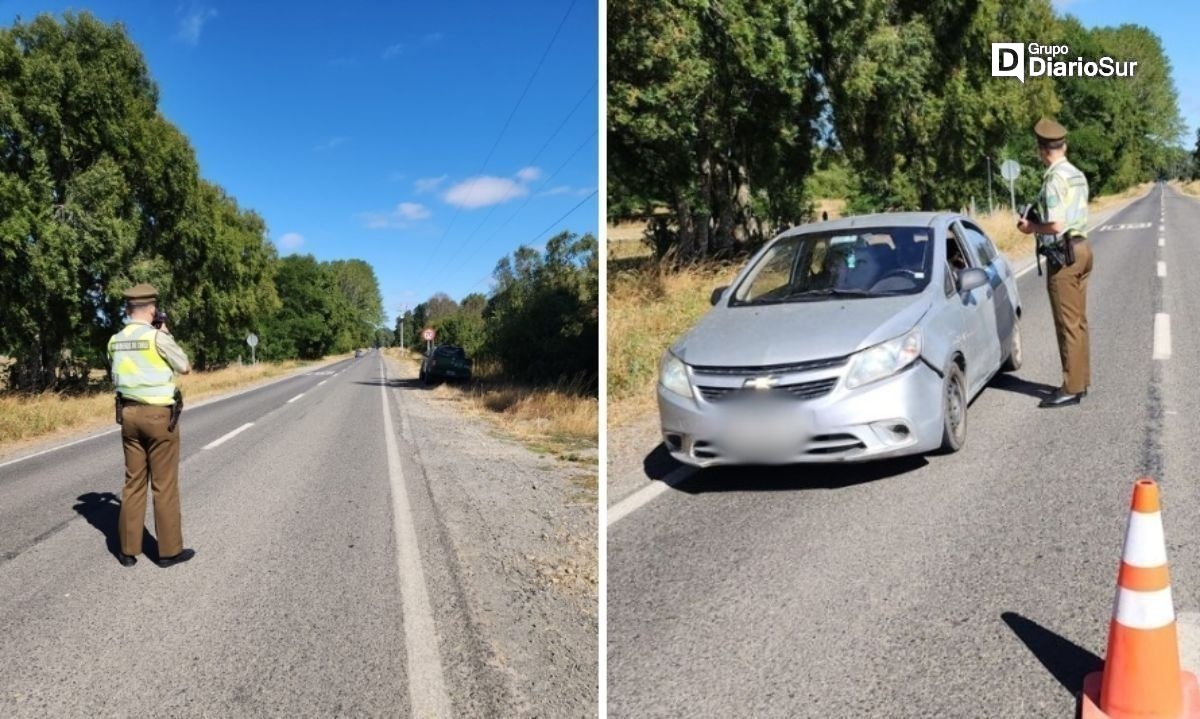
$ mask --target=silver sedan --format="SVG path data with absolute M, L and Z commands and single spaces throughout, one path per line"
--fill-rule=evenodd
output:
M 966 440 L 968 402 L 1000 371 L 1017 369 L 1021 364 L 1020 302 L 1013 270 L 985 233 L 966 216 L 944 213 L 899 213 L 852 217 L 793 228 L 764 245 L 729 286 L 713 291 L 713 309 L 663 355 L 657 392 L 664 443 L 675 459 L 694 465 L 859 461 L 939 450 L 956 452 Z

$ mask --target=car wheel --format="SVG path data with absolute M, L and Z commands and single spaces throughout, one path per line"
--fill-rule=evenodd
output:
M 965 444 L 967 428 L 967 392 L 964 373 L 957 363 L 952 363 L 944 378 L 942 398 L 943 408 L 943 435 L 941 447 L 942 452 L 947 454 L 956 452 Z
M 1020 369 L 1023 362 L 1023 354 L 1020 317 L 1014 317 L 1014 322 L 1012 331 L 1010 335 L 1009 345 L 1006 359 L 1001 367 L 1001 372 L 1012 372 Z

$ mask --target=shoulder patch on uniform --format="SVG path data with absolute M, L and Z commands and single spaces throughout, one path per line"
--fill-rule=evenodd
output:
M 1059 204 L 1059 196 L 1055 193 L 1046 193 L 1046 203 L 1047 209 L 1053 208 Z

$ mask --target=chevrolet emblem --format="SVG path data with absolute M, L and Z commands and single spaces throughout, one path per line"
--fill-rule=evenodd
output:
M 779 382 L 777 377 L 757 377 L 746 380 L 744 384 L 744 389 L 767 390 L 776 386 Z

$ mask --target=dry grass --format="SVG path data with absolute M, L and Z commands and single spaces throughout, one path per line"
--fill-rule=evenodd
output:
M 1179 190 L 1184 193 L 1195 196 L 1200 196 L 1200 180 L 1194 180 L 1189 182 L 1173 181 L 1171 184 Z
M 570 461 L 592 463 L 596 462 L 599 424 L 598 400 L 578 384 L 565 381 L 551 387 L 529 387 L 507 381 L 499 377 L 499 367 L 480 361 L 474 368 L 475 380 L 468 384 L 440 384 L 430 391 L 435 398 L 460 404 L 471 413 L 487 419 L 504 432 L 540 452 L 551 454 Z M 397 348 L 389 348 L 384 353 L 404 364 L 412 375 L 417 375 L 419 355 L 408 351 L 402 352 Z
M 30 441 L 81 430 L 97 429 L 114 422 L 113 395 L 109 392 L 75 395 L 48 392 L 36 395 L 11 393 L 0 395 L 0 451 L 10 451 Z M 181 377 L 179 383 L 188 403 L 267 380 L 315 363 L 309 362 L 288 361 L 279 363 L 263 363 L 253 366 L 236 366 L 210 372 L 188 374 Z M 321 360 L 327 362 L 342 359 L 344 355 Z
M 616 246 L 637 243 L 621 239 L 617 244 L 609 242 L 608 317 L 608 357 L 609 427 L 619 426 L 654 410 L 658 363 L 666 348 L 696 322 L 709 308 L 710 294 L 715 287 L 728 284 L 737 273 L 738 264 L 700 264 L 674 272 L 650 258 L 648 248 L 639 254 L 615 250 Z M 1010 259 L 1019 259 L 1033 254 L 1033 240 L 1016 230 L 1014 217 L 1009 209 L 974 218 Z M 1089 204 L 1089 211 L 1094 213 L 1146 192 L 1150 185 L 1143 184 L 1116 195 L 1101 197 Z M 844 204 L 824 200 L 817 208 L 829 210 L 831 219 L 840 215 Z M 1200 182 L 1192 183 L 1200 194 Z
M 610 426 L 615 426 L 653 409 L 659 361 L 667 347 L 709 309 L 711 292 L 715 287 L 729 283 L 738 269 L 733 264 L 699 265 L 675 272 L 648 261 L 642 267 L 610 274 L 608 285 L 608 367 L 607 376 L 609 399 L 608 415 Z

